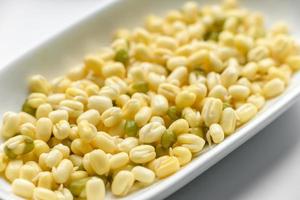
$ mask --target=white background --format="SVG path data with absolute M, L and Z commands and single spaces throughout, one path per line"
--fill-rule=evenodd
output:
M 170 200 L 188 199 L 215 200 L 221 199 L 224 200 L 255 200 L 259 199 L 268 200 L 286 199 L 289 200 L 300 199 L 300 100 L 299 102 L 253 138 L 225 158 L 207 171 L 198 177 L 192 182 L 168 198 Z M 23 0 L 0 0 L 0 68 L 24 52 L 31 47 L 40 42 L 96 9 L 104 0 Z

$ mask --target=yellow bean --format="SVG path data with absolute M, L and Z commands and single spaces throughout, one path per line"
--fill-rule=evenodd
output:
M 262 96 L 258 94 L 256 95 L 252 95 L 248 97 L 247 102 L 250 103 L 254 104 L 258 109 L 259 110 L 264 106 L 265 102 L 265 98 Z
M 140 44 L 135 45 L 133 49 L 135 59 L 142 61 L 150 61 L 152 60 L 154 56 L 152 50 L 148 47 L 145 45 L 140 43 Z
M 78 133 L 81 139 L 87 142 L 88 142 L 92 141 L 95 137 L 97 133 L 97 129 L 94 125 L 90 123 L 87 120 L 83 120 L 79 122 L 78 127 Z
M 158 178 L 164 178 L 169 176 L 176 172 L 180 169 L 180 165 L 178 160 L 176 157 L 172 156 L 167 156 L 163 159 L 157 159 L 157 161 L 154 165 L 154 169 L 155 173 Z
M 136 99 L 139 100 L 140 104 L 143 106 L 148 106 L 150 103 L 150 98 L 151 100 L 150 96 L 146 95 L 148 94 L 140 93 L 136 93 L 131 96 L 132 99 Z
M 47 153 L 51 150 L 50 149 L 47 143 L 42 140 L 34 140 L 34 147 L 35 145 L 34 151 L 33 149 L 35 155 L 38 157 L 43 153 Z
M 105 87 L 104 87 L 100 90 L 99 95 L 102 95 L 102 89 L 104 89 L 106 87 L 112 88 L 116 93 L 114 94 L 124 94 L 128 92 L 128 86 L 127 82 L 126 82 L 122 79 L 116 76 L 114 76 L 107 78 L 105 81 Z M 117 99 L 113 97 L 113 94 L 109 94 L 104 92 L 104 96 L 107 96 L 114 100 Z M 105 95 L 106 94 L 108 95 Z
M 67 121 L 63 120 L 61 120 L 61 121 L 54 125 L 53 128 L 53 133 L 54 137 L 60 140 L 62 140 L 70 136 L 72 130 L 71 129 L 70 125 Z
M 135 114 L 134 119 L 138 126 L 140 127 L 146 124 L 150 119 L 152 115 L 152 109 L 150 107 L 144 106 L 146 107 L 143 107 Z
M 11 160 L 7 165 L 6 169 L 5 170 L 5 175 L 7 179 L 11 182 L 12 182 L 16 179 L 19 178 L 20 170 L 23 165 L 23 162 L 20 160 Z
M 63 144 L 58 144 L 54 146 L 53 149 L 57 149 L 58 150 L 63 154 L 63 158 L 69 158 L 70 152 L 70 148 L 67 146 Z
M 222 84 L 223 85 L 226 87 L 228 87 L 236 82 L 239 76 L 239 71 L 238 73 L 237 67 L 230 65 L 232 66 L 228 66 L 222 73 L 220 77 Z
M 125 103 L 125 104 L 122 109 L 123 115 L 126 118 L 133 118 L 136 113 L 140 110 L 141 106 L 141 104 L 139 100 L 135 99 L 131 99 L 129 100 Z
M 187 67 L 180 66 L 182 67 L 178 67 L 171 72 L 167 78 L 167 81 L 170 82 L 175 81 L 173 80 L 178 81 L 179 85 L 180 85 L 184 84 L 187 80 L 188 76 L 188 72 L 186 68 Z
M 31 199 L 33 195 L 33 193 L 35 186 L 33 183 L 29 181 L 24 179 L 18 179 L 20 178 L 16 179 L 15 179 L 12 184 L 12 191 L 17 195 L 27 199 Z
M 36 128 L 36 138 L 39 139 L 40 139 L 46 142 L 50 139 L 51 136 L 53 123 L 52 122 L 49 118 L 41 118 L 37 121 Z
M 58 92 L 64 93 L 69 86 L 70 88 L 70 86 L 72 82 L 69 78 L 63 77 L 60 77 L 53 79 L 51 83 L 52 87 L 52 91 L 56 93 L 60 93 Z
M 143 126 L 139 131 L 139 141 L 142 143 L 152 143 L 160 140 L 160 139 L 162 135 L 166 129 L 165 127 L 158 122 L 151 122 Z
M 196 93 L 196 97 L 195 104 L 196 104 L 202 101 L 207 94 L 207 89 L 205 85 L 201 83 L 196 83 L 198 84 L 193 84 L 188 87 L 187 87 L 186 91 L 187 90 L 194 93 L 195 95 Z
M 161 117 L 157 116 L 153 116 L 152 118 L 151 116 L 150 122 L 158 122 L 163 125 L 165 125 L 164 119 Z
M 82 157 L 78 155 L 73 154 L 69 156 L 69 158 L 73 164 L 75 168 L 76 167 L 80 167 L 82 163 L 82 159 L 84 159 Z
M 178 93 L 175 99 L 175 103 L 177 108 L 182 109 L 187 107 L 191 107 L 195 102 L 196 100 L 196 96 L 197 98 L 196 94 L 193 93 L 188 91 L 183 91 L 179 93 Z
M 86 186 L 86 192 L 87 200 L 104 200 L 105 198 L 105 186 L 103 180 L 99 178 L 94 177 L 87 181 Z
M 245 103 L 247 104 L 244 104 L 237 109 L 236 112 L 238 119 L 239 122 L 243 124 L 247 122 L 251 119 L 256 115 L 258 108 L 257 110 L 256 106 L 250 103 Z
M 86 69 L 91 71 L 97 75 L 101 75 L 102 74 L 102 70 L 104 63 L 104 61 L 100 58 L 93 55 L 88 55 L 90 56 L 86 56 L 84 60 L 85 66 Z
M 29 88 L 31 92 L 35 92 L 47 94 L 50 92 L 51 88 L 50 84 L 49 83 L 46 78 L 40 75 L 35 75 L 31 77 L 30 76 L 29 83 Z
M 27 136 L 33 139 L 34 137 L 35 139 L 36 132 L 36 128 L 33 124 L 29 123 L 25 123 L 21 125 L 20 128 L 20 133 L 25 136 Z
M 153 91 L 157 91 L 159 86 L 160 85 L 164 83 L 166 81 L 166 77 L 163 75 L 161 75 L 151 72 L 148 75 L 147 80 L 148 78 L 147 82 L 148 82 L 149 89 Z
M 277 78 L 273 79 L 267 82 L 263 87 L 263 92 L 264 96 L 268 99 L 268 98 L 272 98 L 279 95 L 283 92 L 284 88 L 285 88 L 284 83 L 283 81 Z
M 255 62 L 251 62 L 247 64 L 242 68 L 241 74 L 244 78 L 245 77 L 250 80 L 254 80 L 256 77 L 256 75 L 258 70 L 258 66 Z
M 47 96 L 45 94 L 41 93 L 32 93 L 28 96 L 27 101 L 28 106 L 29 106 L 34 109 L 38 108 L 41 105 L 45 103 L 46 103 L 47 99 Z
M 66 182 L 69 178 L 73 170 L 73 164 L 70 160 L 66 159 L 63 159 L 55 169 L 55 167 L 53 168 L 52 169 L 53 178 L 55 182 L 61 184 Z
M 48 154 L 46 158 L 45 159 L 45 164 L 50 168 L 51 168 L 58 165 L 63 158 L 63 154 L 58 150 L 56 149 L 52 149 Z
M 156 38 L 155 45 L 158 47 L 167 49 L 172 50 L 172 51 L 176 49 L 178 45 L 175 39 L 174 41 L 174 38 L 165 36 L 159 36 Z
M 194 69 L 202 65 L 204 65 L 204 67 L 206 67 L 209 59 L 209 52 L 206 50 L 201 50 L 199 51 L 198 51 L 194 53 L 187 58 L 187 66 L 188 66 L 190 70 Z
M 67 111 L 70 118 L 75 118 L 77 117 L 83 112 L 84 106 L 81 102 L 74 100 L 64 100 L 60 102 L 59 107 L 62 111 L 63 110 Z
M 218 72 L 218 73 L 222 71 L 224 68 L 225 67 L 223 63 L 222 64 L 222 60 L 218 57 L 216 53 L 212 52 L 210 52 L 209 55 L 209 60 L 208 60 L 210 68 L 212 69 L 212 71 Z
M 56 194 L 55 192 L 45 188 L 43 188 L 38 187 L 34 189 L 33 194 L 33 199 L 40 200 L 56 200 L 58 199 Z
M 185 108 L 182 112 L 182 116 L 188 123 L 190 128 L 199 127 L 202 123 L 202 119 L 199 111 L 197 111 L 191 108 Z
M 123 94 L 121 95 L 116 98 L 116 105 L 119 107 L 123 107 L 126 103 L 126 102 L 130 100 L 130 98 L 127 94 Z M 112 108 L 112 103 L 111 106 Z
M 88 173 L 86 171 L 82 170 L 78 171 L 74 171 L 71 175 L 70 178 L 70 182 L 72 182 L 78 180 L 83 179 L 88 177 Z
M 214 98 L 210 97 L 206 99 L 205 100 L 202 110 L 202 116 L 204 123 L 208 126 L 209 126 L 214 123 L 218 123 L 221 117 L 221 116 L 223 105 L 221 100 Z
M 263 46 L 258 46 L 254 48 L 253 48 L 249 51 L 247 56 L 249 61 L 253 61 L 256 62 L 268 57 L 270 53 L 269 49 L 267 47 Z
M 157 93 L 164 96 L 165 97 L 170 101 L 174 101 L 176 96 L 180 91 L 180 88 L 175 85 L 168 83 L 163 83 L 161 84 L 160 84 L 157 90 Z
M 27 180 L 33 182 L 33 180 L 38 174 L 41 170 L 39 166 L 37 164 L 34 166 L 33 166 L 29 164 L 27 164 L 23 165 L 20 169 L 19 176 L 19 178 Z
M 199 73 L 197 71 L 189 73 L 188 81 L 190 85 L 200 83 L 205 84 L 206 80 L 206 76 L 203 74 Z
M 136 180 L 142 183 L 146 184 L 150 184 L 154 182 L 155 178 L 155 173 L 151 170 L 145 167 L 139 166 L 134 167 L 131 171 L 133 173 L 135 180 Z
M 236 100 L 244 100 L 250 95 L 250 91 L 248 87 L 241 85 L 233 85 L 228 88 L 228 91 L 232 98 Z
M 224 140 L 225 136 L 224 132 L 222 128 L 219 124 L 214 124 L 210 125 L 210 126 L 206 136 L 207 138 L 208 143 L 209 143 L 213 142 L 217 144 L 222 142 Z
M 73 196 L 71 192 L 66 188 L 59 188 L 59 190 L 55 191 L 56 194 L 58 199 L 71 200 L 73 199 Z
M 270 58 L 266 58 L 264 59 L 263 59 L 257 63 L 258 67 L 258 72 L 262 74 L 263 74 L 267 73 L 270 68 L 275 66 L 276 65 L 274 60 Z
M 78 139 L 73 140 L 71 144 L 71 148 L 72 152 L 78 155 L 82 155 L 87 153 L 91 151 L 92 151 L 93 148 L 92 148 L 91 144 L 87 143 L 82 140 L 78 138 Z
M 24 112 L 20 112 L 19 115 L 19 124 L 22 125 L 26 123 L 31 123 L 35 125 L 37 120 L 36 119 L 34 116 L 28 113 Z
M 43 153 L 39 156 L 38 160 L 39 166 L 44 170 L 49 170 L 49 168 L 46 163 L 46 159 L 48 155 L 48 153 Z
M 237 118 L 235 111 L 232 108 L 228 107 L 223 110 L 221 119 L 220 124 L 225 134 L 225 135 L 229 135 L 233 133 L 235 131 Z
M 168 130 L 169 130 L 176 134 L 177 135 L 184 134 L 182 133 L 187 133 L 189 128 L 189 124 L 187 120 L 183 119 L 179 119 L 175 121 L 169 126 Z
M 1 129 L 0 127 L 1 134 L 4 138 L 8 138 L 12 137 L 17 134 L 19 127 L 19 118 L 18 114 L 11 112 L 7 112 L 3 114 L 3 119 Z
M 218 73 L 212 72 L 211 72 L 207 74 L 207 86 L 209 90 L 210 90 L 217 85 L 218 85 L 222 84 L 221 77 Z
M 112 107 L 113 107 L 112 101 L 109 97 L 103 96 L 93 96 L 89 97 L 87 106 L 89 110 L 90 109 L 94 109 L 96 110 L 101 114 L 106 110 Z
M 120 108 L 116 107 L 112 107 L 108 109 L 102 113 L 101 118 L 102 121 L 106 127 L 112 127 L 114 126 L 121 121 L 122 117 L 122 112 Z
M 156 156 L 155 150 L 153 146 L 147 145 L 140 145 L 135 147 L 130 150 L 129 155 L 130 160 L 136 163 L 146 163 L 154 159 Z
M 271 44 L 272 55 L 277 59 L 280 60 L 285 60 L 287 56 L 293 52 L 294 50 L 294 41 L 289 36 L 285 35 L 277 35 L 274 39 L 272 43 Z
M 187 148 L 193 153 L 197 153 L 201 151 L 204 147 L 205 143 L 205 140 L 202 138 L 196 135 L 192 134 L 185 133 L 178 136 L 177 141 L 180 145 Z
M 138 145 L 138 139 L 134 137 L 128 137 L 126 138 L 119 143 L 118 142 L 118 146 L 117 144 L 119 150 L 123 152 L 129 153 L 131 149 L 132 149 Z
M 53 124 L 55 124 L 62 120 L 68 121 L 69 117 L 68 112 L 65 110 L 54 110 L 56 111 L 51 111 L 48 115 L 49 119 L 51 120 Z
M 288 84 L 290 80 L 290 70 L 286 71 L 282 68 L 273 67 L 269 68 L 268 73 L 267 75 L 269 79 L 273 79 L 278 78 L 282 80 L 286 84 Z M 289 68 L 290 67 L 286 68 L 289 69 Z
M 36 111 L 36 115 L 35 115 L 37 119 L 44 117 L 48 117 L 49 113 L 53 111 L 53 109 L 51 105 L 47 103 L 43 104 L 41 104 L 37 109 Z
M 116 142 L 113 137 L 106 133 L 100 131 L 99 133 L 98 131 L 96 135 L 91 142 L 91 145 L 95 148 L 101 149 L 102 150 L 108 153 L 115 153 L 117 150 Z
M 85 88 L 85 90 L 86 92 L 89 97 L 93 95 L 97 95 L 100 89 L 98 85 L 92 84 L 90 85 Z
M 143 28 L 135 28 L 133 31 L 132 36 L 132 40 L 136 42 L 146 43 L 146 44 L 150 42 L 152 38 L 152 36 L 148 31 Z
M 134 82 L 141 82 L 145 80 L 145 70 L 144 72 L 143 68 L 137 66 L 133 66 L 133 67 L 129 69 L 128 73 L 128 77 Z
M 111 186 L 111 190 L 113 194 L 119 196 L 123 196 L 127 194 L 130 190 L 133 185 L 134 181 L 134 177 L 133 173 L 132 173 L 128 171 L 123 170 L 119 172 L 118 172 L 114 178 Z
M 110 165 L 108 157 L 105 153 L 105 152 L 99 149 L 91 152 L 89 157 L 90 161 L 90 164 L 92 168 L 98 175 L 102 175 L 108 172 L 110 168 Z
M 96 126 L 100 121 L 100 115 L 98 111 L 94 109 L 91 109 L 81 114 L 77 119 L 77 123 L 78 125 L 81 121 L 86 120 L 90 123 Z
M 110 164 L 110 168 L 113 170 L 120 168 L 128 164 L 129 162 L 129 158 L 128 154 L 124 152 L 122 152 L 112 155 L 110 159 L 109 160 Z
M 103 76 L 106 78 L 113 76 L 117 76 L 123 78 L 125 74 L 125 68 L 123 64 L 124 63 L 118 62 L 114 62 L 116 63 L 109 63 L 103 66 L 102 71 Z
M 38 175 L 37 187 L 40 187 L 44 188 L 49 189 L 51 190 L 54 183 L 53 177 L 51 172 L 45 171 L 41 172 Z
M 164 96 L 160 95 L 154 95 L 151 100 L 151 107 L 153 115 L 157 115 L 161 116 L 165 114 L 166 114 L 166 113 L 168 109 L 168 101 Z
M 126 120 L 122 120 L 120 123 L 113 127 L 111 127 L 107 129 L 107 133 L 112 136 L 124 137 L 125 133 L 125 128 L 124 128 L 126 124 Z M 100 129 L 99 126 L 96 128 Z
M 88 154 L 85 154 L 82 160 L 83 167 L 86 172 L 90 175 L 95 175 L 96 173 L 91 164 L 90 153 L 86 153 Z
M 178 146 L 170 150 L 170 155 L 176 157 L 178 159 L 180 166 L 186 165 L 186 164 L 190 162 L 192 158 L 192 154 L 190 150 L 189 149 L 189 148 L 181 146 Z
M 212 97 L 217 98 L 223 101 L 225 101 L 228 96 L 228 92 L 226 88 L 223 86 L 221 85 L 217 85 L 213 87 L 210 91 L 208 95 L 208 97 Z

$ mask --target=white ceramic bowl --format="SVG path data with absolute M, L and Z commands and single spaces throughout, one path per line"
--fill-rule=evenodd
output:
M 10 64 L 0 70 L 0 116 L 6 111 L 19 111 L 27 92 L 26 84 L 26 80 L 29 75 L 40 73 L 45 75 L 48 78 L 52 78 L 66 72 L 68 69 L 81 62 L 84 55 L 95 51 L 100 47 L 109 43 L 113 31 L 120 27 L 126 27 L 130 28 L 142 24 L 142 20 L 147 13 L 162 14 L 166 11 L 171 9 L 178 8 L 185 2 L 181 0 L 166 0 L 162 1 L 138 0 L 115 0 L 104 2 L 95 12 L 38 46 Z M 163 199 L 192 180 L 246 141 L 257 133 L 276 118 L 293 104 L 300 93 L 300 75 L 298 72 L 293 78 L 287 90 L 279 97 L 267 103 L 263 110 L 250 122 L 236 131 L 236 133 L 229 137 L 222 143 L 210 149 L 208 149 L 177 173 L 148 187 L 130 194 L 122 199 L 137 199 L 141 200 L 152 199 Z M 268 23 L 283 19 L 289 23 L 295 36 L 298 36 L 300 31 L 297 26 L 297 21 L 300 17 L 298 10 L 300 3 L 292 0 L 272 0 L 258 1 L 246 0 L 241 3 L 251 9 L 262 11 L 265 15 Z M 11 194 L 10 185 L 0 178 L 0 198 L 7 200 L 20 199 Z M 112 195 L 108 194 L 108 199 L 116 199 Z M 207 3 L 208 1 L 199 1 L 200 5 Z

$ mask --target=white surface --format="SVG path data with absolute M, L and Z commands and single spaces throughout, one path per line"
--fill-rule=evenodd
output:
M 298 102 L 295 106 L 249 141 L 185 187 L 171 196 L 169 199 L 194 199 L 198 197 L 202 199 L 266 199 L 300 199 L 300 186 L 299 182 L 300 172 L 300 139 L 298 118 L 300 117 L 300 103 Z M 2 0 L 0 3 L 0 67 L 26 49 L 61 29 L 66 25 L 73 22 L 90 11 L 101 3 L 97 1 L 22 1 L 15 2 Z M 285 19 L 287 11 L 283 11 L 275 10 L 274 12 L 277 16 L 282 15 Z M 265 5 L 270 2 L 274 3 L 274 1 L 265 1 Z

